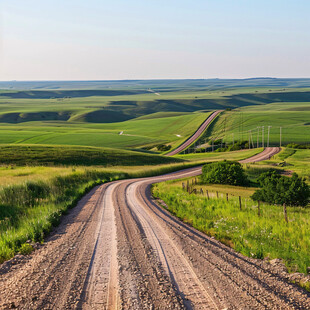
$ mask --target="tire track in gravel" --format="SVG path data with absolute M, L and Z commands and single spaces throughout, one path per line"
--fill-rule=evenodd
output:
M 88 309 L 118 309 L 118 277 L 116 229 L 115 217 L 114 212 L 114 207 L 112 199 L 112 194 L 117 184 L 112 182 L 107 188 L 104 195 L 96 233 L 96 242 L 85 283 L 79 308 Z
M 84 196 L 75 208 L 68 215 L 64 217 L 61 224 L 51 235 L 46 241 L 45 245 L 31 255 L 31 259 L 22 262 L 5 268 L 6 264 L 3 264 L 1 269 L 5 271 L 1 274 L 0 283 L 0 309 L 9 309 L 15 307 L 19 309 L 71 309 L 75 308 L 80 297 L 82 287 L 85 280 L 88 266 L 91 259 L 95 243 L 93 236 L 96 230 L 97 225 L 97 221 L 105 191 L 106 185 L 94 188 L 88 195 Z

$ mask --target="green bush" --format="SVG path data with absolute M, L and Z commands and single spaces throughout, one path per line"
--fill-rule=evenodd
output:
M 245 174 L 241 164 L 235 161 L 228 161 L 224 160 L 224 161 L 217 162 L 204 165 L 202 169 L 202 174 L 201 178 L 203 183 L 223 184 L 236 185 L 244 185 L 248 183 L 248 180 Z
M 257 190 L 252 196 L 252 199 L 258 201 L 262 201 L 275 204 L 286 204 L 292 206 L 306 206 L 309 202 L 310 193 L 310 189 L 303 178 L 300 177 L 295 173 L 290 177 L 281 176 L 274 171 L 270 171 L 260 175 L 258 179 L 261 189 Z
M 298 149 L 310 149 L 310 144 L 303 144 L 289 143 L 291 144 L 287 144 L 286 148 L 287 146 L 287 148 Z
M 171 149 L 171 145 L 170 145 L 161 144 L 157 146 L 158 151 L 164 152 L 170 150 Z
M 29 254 L 33 251 L 33 247 L 29 244 L 27 243 L 25 243 L 21 245 L 20 250 L 20 254 L 24 255 L 28 255 Z

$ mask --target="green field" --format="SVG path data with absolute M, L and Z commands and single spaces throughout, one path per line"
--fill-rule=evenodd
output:
M 234 138 L 234 142 L 244 140 L 248 141 L 249 137 L 249 130 L 251 130 L 252 139 L 255 147 L 257 146 L 257 138 L 261 147 L 262 143 L 262 126 L 264 126 L 264 145 L 267 146 L 268 126 L 272 126 L 270 129 L 270 145 L 277 146 L 280 144 L 280 126 L 282 129 L 282 146 L 294 141 L 296 143 L 305 144 L 310 142 L 310 101 L 308 102 L 276 102 L 265 105 L 244 107 L 231 111 L 227 111 L 218 118 L 208 132 L 211 138 L 216 139 L 222 139 L 231 144 Z
M 67 145 L 79 145 L 105 147 L 124 148 L 133 148 L 150 145 L 155 145 L 163 143 L 179 144 L 196 130 L 209 114 L 207 113 L 196 113 L 190 114 L 160 118 L 133 120 L 117 123 L 102 124 L 84 123 L 74 123 L 58 121 L 34 122 L 28 122 L 16 124 L 12 124 L 0 123 L 0 129 L 2 134 L 0 137 L 0 143 L 44 144 Z
M 170 144 L 174 148 L 188 138 L 198 127 L 212 110 L 231 108 L 231 112 L 225 112 L 211 127 L 207 134 L 214 138 L 222 138 L 226 141 L 232 141 L 232 133 L 235 139 L 248 140 L 248 130 L 252 129 L 253 140 L 256 141 L 256 126 L 272 126 L 270 141 L 274 144 L 279 142 L 279 126 L 283 127 L 283 144 L 290 142 L 304 143 L 309 132 L 309 115 L 310 89 L 305 87 L 309 81 L 305 80 L 252 79 L 243 81 L 225 80 L 143 81 L 129 82 L 82 82 L 78 83 L 58 82 L 6 83 L 0 85 L 12 88 L 0 90 L 0 143 L 67 145 L 77 145 L 119 148 L 150 148 L 159 144 Z M 21 85 L 31 86 L 37 89 L 20 89 Z M 80 85 L 82 89 L 69 89 L 73 85 Z M 87 90 L 85 85 L 90 85 Z

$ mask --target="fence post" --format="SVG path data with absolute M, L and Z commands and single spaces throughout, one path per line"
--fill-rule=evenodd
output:
M 192 185 L 194 185 L 194 179 L 192 179 Z
M 200 194 L 203 194 L 203 189 L 201 187 L 200 192 Z
M 228 201 L 228 193 L 226 193 L 226 201 Z
M 218 191 L 216 191 L 217 198 L 219 198 Z
M 241 211 L 242 209 L 241 196 L 239 196 L 239 207 Z
M 186 183 L 182 182 L 182 187 L 183 191 L 185 188 L 185 184 Z
M 208 190 L 206 190 L 207 197 L 209 200 L 209 194 Z
M 189 180 L 187 180 L 187 192 L 189 192 Z
M 258 216 L 259 218 L 261 214 L 260 213 L 260 201 L 258 201 Z
M 288 223 L 288 219 L 287 214 L 286 204 L 284 202 L 283 207 L 284 217 L 286 222 Z

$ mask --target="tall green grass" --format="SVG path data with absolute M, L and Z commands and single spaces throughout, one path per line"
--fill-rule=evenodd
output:
M 183 191 L 181 186 L 174 181 L 160 183 L 153 186 L 153 195 L 158 198 L 162 199 L 168 205 L 168 210 L 181 219 L 201 231 L 211 236 L 215 237 L 222 242 L 232 247 L 237 251 L 247 256 L 261 259 L 265 257 L 283 259 L 290 271 L 306 272 L 307 267 L 310 266 L 310 234 L 309 230 L 310 220 L 310 208 L 288 207 L 287 209 L 289 222 L 287 224 L 284 219 L 282 207 L 265 204 L 260 205 L 260 217 L 258 213 L 257 203 L 248 198 L 242 198 L 242 210 L 239 209 L 239 197 L 230 197 L 228 202 L 222 197 L 217 198 L 215 195 L 210 195 L 210 199 L 203 195 L 199 194 L 189 194 L 185 191 Z
M 37 242 L 41 242 L 46 234 L 51 231 L 52 227 L 58 224 L 61 216 L 70 208 L 76 205 L 77 202 L 86 192 L 97 184 L 104 182 L 126 177 L 127 175 L 120 173 L 113 173 L 101 172 L 94 170 L 88 170 L 83 173 L 72 173 L 71 175 L 55 177 L 46 182 L 27 182 L 23 184 L 4 187 L 0 192 L 0 262 L 7 260 L 20 250 L 28 239 Z
M 119 170 L 109 171 L 103 168 L 83 170 L 79 169 L 75 172 L 66 175 L 53 177 L 49 179 L 43 180 L 29 181 L 22 184 L 4 186 L 0 191 L 0 263 L 10 258 L 25 248 L 25 243 L 28 239 L 34 242 L 42 242 L 44 238 L 53 228 L 59 224 L 61 216 L 67 212 L 67 210 L 75 206 L 80 198 L 88 191 L 96 185 L 111 181 L 120 179 L 144 177 L 158 175 L 196 166 L 197 163 L 181 163 L 150 167 L 146 169 L 141 167 L 123 172 L 121 167 Z

